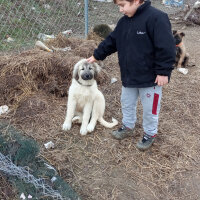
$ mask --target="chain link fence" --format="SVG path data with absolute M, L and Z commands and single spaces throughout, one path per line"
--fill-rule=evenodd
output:
M 91 27 L 97 24 L 105 23 L 111 25 L 116 24 L 118 20 L 121 15 L 118 10 L 118 7 L 110 0 L 0 0 L 0 52 L 18 51 L 22 51 L 29 48 L 32 48 L 37 40 L 40 39 L 41 35 L 44 34 L 55 36 L 60 32 L 64 32 L 68 30 L 72 30 L 73 36 L 82 38 L 85 37 L 86 29 L 85 19 L 89 18 L 88 19 L 89 25 L 89 31 Z M 165 7 L 161 4 L 161 0 L 156 0 L 151 2 L 154 4 L 158 2 L 159 9 L 165 9 Z M 87 9 L 88 13 L 84 13 L 86 1 L 88 5 Z M 170 8 L 166 12 L 174 12 L 174 9 Z
M 32 46 L 41 34 L 54 35 L 67 30 L 72 29 L 75 35 L 82 35 L 84 32 L 84 0 L 0 0 L 0 19 L 1 23 L 0 30 L 0 51 L 18 50 L 22 50 Z

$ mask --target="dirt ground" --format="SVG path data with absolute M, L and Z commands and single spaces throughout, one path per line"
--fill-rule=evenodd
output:
M 184 42 L 190 57 L 187 75 L 182 74 L 175 69 L 172 74 L 170 83 L 163 88 L 163 96 L 160 116 L 158 137 L 150 150 L 143 152 L 137 151 L 136 144 L 143 134 L 142 125 L 142 109 L 140 101 L 138 107 L 138 120 L 135 129 L 135 137 L 118 141 L 109 136 L 112 130 L 104 128 L 98 123 L 94 132 L 83 137 L 79 132 L 80 126 L 75 123 L 69 133 L 63 132 L 61 128 L 65 116 L 67 97 L 67 91 L 71 77 L 70 73 L 66 75 L 66 65 L 71 67 L 82 57 L 88 57 L 93 49 L 83 52 L 76 48 L 79 44 L 75 45 L 73 54 L 52 54 L 38 50 L 31 50 L 15 56 L 6 56 L 1 57 L 0 65 L 1 77 L 13 70 L 18 76 L 10 77 L 14 82 L 7 80 L 7 84 L 13 92 L 5 91 L 0 87 L 4 92 L 0 99 L 1 104 L 6 104 L 11 108 L 11 112 L 6 115 L 2 115 L 1 119 L 8 120 L 19 129 L 23 130 L 27 135 L 35 139 L 40 145 L 41 149 L 40 156 L 47 159 L 59 172 L 62 177 L 74 188 L 83 200 L 200 200 L 200 139 L 199 135 L 200 125 L 199 121 L 200 105 L 200 37 L 200 27 L 192 24 L 186 24 L 181 19 L 176 19 L 172 14 L 170 17 L 173 29 L 181 30 L 186 34 Z M 115 53 L 104 61 L 103 75 L 104 81 L 99 80 L 99 87 L 106 99 L 106 106 L 105 119 L 111 122 L 111 116 L 121 121 L 120 91 L 121 85 L 117 57 Z M 37 79 L 31 79 L 27 73 L 34 64 L 36 70 L 41 70 L 41 73 L 37 74 Z M 21 80 L 20 72 L 27 78 L 21 86 L 25 95 L 21 95 L 20 88 L 14 88 Z M 10 197 L 2 185 L 0 190 L 2 199 L 13 199 L 13 193 Z M 46 80 L 44 76 L 46 68 L 53 65 L 54 74 L 48 72 L 51 79 Z M 56 144 L 54 149 L 45 150 L 44 143 L 52 141 Z M 117 83 L 111 84 L 110 79 L 114 77 L 118 79 Z M 35 82 L 30 88 L 28 78 Z M 0 180 L 7 181 L 3 175 Z M 4 95 L 9 94 L 10 99 Z M 68 82 L 63 81 L 68 78 Z M 0 85 L 5 83 L 1 81 Z M 19 71 L 14 71 L 19 68 Z

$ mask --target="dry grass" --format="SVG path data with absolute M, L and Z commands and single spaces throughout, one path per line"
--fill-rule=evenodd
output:
M 172 199 L 193 200 L 199 198 L 200 169 L 199 130 L 200 126 L 199 117 L 200 93 L 199 89 L 200 71 L 197 67 L 190 68 L 188 76 L 183 75 L 174 70 L 170 84 L 163 88 L 163 97 L 160 118 L 159 134 L 155 143 L 151 149 L 145 152 L 141 152 L 136 149 L 136 143 L 142 135 L 142 108 L 139 102 L 138 111 L 138 121 L 135 128 L 136 137 L 118 141 L 112 138 L 109 133 L 113 130 L 106 129 L 98 124 L 94 133 L 82 137 L 79 132 L 80 126 L 75 123 L 69 133 L 63 132 L 61 128 L 65 114 L 68 88 L 71 81 L 71 74 L 73 66 L 81 57 L 91 56 L 95 45 L 94 41 L 79 40 L 69 53 L 50 53 L 37 50 L 33 50 L 14 56 L 0 57 L 0 73 L 1 79 L 0 88 L 1 94 L 0 103 L 8 105 L 11 109 L 10 114 L 0 117 L 9 120 L 12 124 L 26 132 L 27 136 L 33 137 L 41 146 L 40 155 L 48 160 L 52 165 L 56 167 L 60 174 L 79 194 L 84 200 L 129 200 L 138 199 L 153 200 Z M 109 122 L 113 116 L 121 121 L 120 94 L 121 87 L 117 56 L 113 55 L 105 60 L 104 64 L 105 68 L 99 78 L 99 86 L 106 99 L 106 108 L 105 117 Z M 50 150 L 44 149 L 44 143 L 52 140 L 55 144 L 55 148 Z M 119 80 L 115 84 L 110 84 L 110 78 L 115 77 Z
M 14 199 L 15 197 L 15 190 L 8 182 L 6 177 L 1 174 L 0 175 L 0 199 L 7 200 Z

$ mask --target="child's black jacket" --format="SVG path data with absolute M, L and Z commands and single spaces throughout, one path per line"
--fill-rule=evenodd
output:
M 132 17 L 123 16 L 119 21 L 114 31 L 102 42 L 94 52 L 94 57 L 98 60 L 103 60 L 109 55 L 117 51 L 118 53 L 119 62 L 121 74 L 122 85 L 125 87 L 135 87 L 139 88 L 144 87 L 150 87 L 157 84 L 154 83 L 157 75 L 167 75 L 170 79 L 171 72 L 174 68 L 173 66 L 175 62 L 175 46 L 170 23 L 167 14 L 151 6 L 151 1 L 147 1 L 142 5 L 140 6 L 134 16 Z

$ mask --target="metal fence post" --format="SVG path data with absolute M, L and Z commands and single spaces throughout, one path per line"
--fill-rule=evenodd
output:
M 85 10 L 85 37 L 87 37 L 88 33 L 88 0 L 84 0 L 85 7 L 84 12 Z

